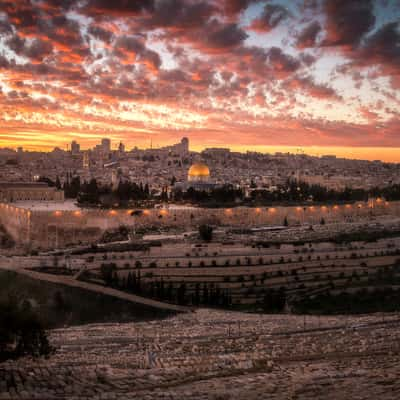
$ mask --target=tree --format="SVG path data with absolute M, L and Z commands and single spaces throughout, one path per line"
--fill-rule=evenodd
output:
M 199 235 L 202 240 L 209 242 L 212 240 L 213 236 L 213 229 L 210 225 L 206 225 L 204 224 L 199 226 Z
M 177 293 L 177 300 L 178 304 L 183 305 L 186 303 L 185 295 L 186 291 L 186 284 L 183 282 L 179 287 Z
M 58 175 L 56 178 L 55 186 L 58 190 L 61 189 L 61 183 Z
M 285 216 L 283 223 L 284 226 L 287 227 L 289 225 L 287 217 Z
M 114 263 L 102 263 L 101 266 L 100 271 L 102 279 L 103 279 L 107 286 L 111 285 L 115 282 L 116 278 L 116 264 Z
M 39 356 L 44 355 L 48 355 L 52 350 L 47 338 L 43 325 L 38 316 L 33 310 L 28 301 L 18 302 L 17 299 L 9 297 L 6 301 L 0 303 L 0 361 L 26 355 Z

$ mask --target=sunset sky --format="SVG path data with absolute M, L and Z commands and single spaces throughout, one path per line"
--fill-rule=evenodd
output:
M 237 150 L 305 152 L 311 154 L 335 154 L 348 157 L 400 161 L 400 0 L 311 0 L 305 1 L 203 0 L 0 0 L 0 147 L 51 150 L 55 145 L 64 148 L 74 138 L 86 149 L 104 137 L 110 137 L 115 145 L 122 141 L 129 147 L 144 147 L 171 144 L 186 136 L 191 140 L 191 149 L 222 146 Z

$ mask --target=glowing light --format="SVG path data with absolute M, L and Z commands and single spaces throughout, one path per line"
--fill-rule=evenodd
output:
M 345 207 L 347 208 L 351 208 L 351 205 L 350 204 L 346 204 Z
M 231 209 L 226 209 L 225 212 L 227 215 L 231 215 L 233 213 Z
M 257 214 L 261 213 L 261 209 L 260 208 L 256 208 L 255 211 Z
M 164 209 L 162 209 L 161 211 L 160 209 L 160 214 L 164 216 L 168 214 L 168 211 Z
M 296 207 L 296 211 L 299 212 L 303 209 L 300 207 Z
M 150 211 L 146 209 L 144 210 L 143 211 L 143 215 L 147 216 L 150 215 Z
M 110 210 L 109 214 L 113 216 L 117 215 L 117 211 L 114 210 Z
M 276 209 L 274 208 L 270 208 L 269 207 L 268 212 L 275 213 L 276 211 Z
M 81 211 L 76 211 L 75 210 L 74 215 L 78 217 L 82 215 Z
M 57 218 L 58 217 L 62 215 L 62 212 L 60 211 L 55 211 L 54 214 Z
M 333 208 L 334 210 L 338 210 L 339 209 L 338 205 L 334 205 Z

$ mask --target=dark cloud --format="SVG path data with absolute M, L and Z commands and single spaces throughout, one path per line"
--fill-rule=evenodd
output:
M 18 35 L 15 35 L 11 37 L 5 42 L 7 46 L 17 54 L 19 54 L 23 53 L 26 45 L 26 40 L 22 38 Z
M 222 24 L 214 19 L 205 27 L 204 33 L 204 38 L 198 38 L 202 40 L 205 47 L 212 51 L 225 50 L 231 49 L 238 46 L 248 37 L 247 33 L 236 24 L 234 23 Z
M 32 41 L 29 41 L 17 35 L 15 35 L 6 41 L 6 45 L 18 55 L 26 57 L 36 61 L 41 61 L 43 58 L 51 53 L 53 48 L 51 44 L 47 41 L 36 38 Z
M 372 59 L 384 64 L 386 63 L 400 67 L 400 22 L 392 22 L 383 26 L 372 35 L 367 38 L 362 48 L 362 52 L 365 56 L 367 60 L 372 58 Z
M 126 60 L 128 62 L 132 61 L 133 62 L 140 62 L 146 64 L 155 69 L 159 69 L 161 65 L 161 60 L 159 54 L 152 50 L 148 49 L 142 39 L 136 37 L 130 36 L 121 36 L 116 42 L 114 46 L 114 54 L 122 60 Z
M 132 36 L 121 36 L 123 37 L 119 37 L 114 47 L 117 52 L 120 50 L 124 50 L 131 51 L 136 53 L 140 53 L 144 51 L 145 49 L 145 45 L 144 45 L 142 40 Z
M 289 11 L 284 7 L 280 5 L 274 4 L 266 4 L 263 11 L 262 15 L 258 18 L 253 21 L 250 27 L 255 30 L 268 32 L 277 26 L 281 22 L 290 16 Z
M 95 25 L 91 25 L 88 29 L 88 33 L 97 39 L 98 39 L 105 42 L 109 42 L 113 38 L 114 34 L 108 30 L 104 29 L 101 27 Z
M 55 8 L 59 8 L 63 10 L 66 10 L 70 8 L 78 3 L 77 0 L 44 0 L 43 3 L 38 3 L 36 6 L 42 7 L 44 9 Z
M 25 28 L 32 28 L 36 26 L 38 19 L 38 9 L 34 8 L 29 0 L 9 1 L 6 0 L 0 1 L 0 10 L 7 13 L 9 19 L 11 23 L 18 27 Z
M 325 4 L 325 11 L 327 19 L 326 26 L 326 37 L 322 43 L 326 46 L 344 46 L 357 47 L 360 43 L 363 37 L 375 24 L 375 17 L 373 11 L 373 4 L 372 0 L 328 0 Z
M 376 65 L 380 67 L 379 72 L 379 76 L 389 76 L 393 88 L 396 90 L 400 89 L 400 22 L 392 22 L 384 25 L 374 33 L 365 39 L 361 47 L 352 52 L 348 66 L 351 69 L 362 67 L 368 67 L 372 65 Z
M 301 53 L 299 57 L 302 62 L 306 65 L 309 66 L 316 62 L 317 58 L 312 55 L 307 53 Z
M 5 21 L 0 19 L 0 34 L 5 34 L 12 33 L 12 28 L 8 21 Z
M 338 100 L 340 97 L 335 90 L 327 85 L 323 84 L 318 84 L 310 77 L 302 78 L 297 80 L 301 88 L 308 94 L 313 97 L 321 99 L 331 99 Z
M 295 58 L 290 55 L 284 53 L 281 48 L 276 47 L 272 47 L 267 53 L 267 57 L 270 65 L 278 75 L 285 75 L 296 71 L 300 67 L 301 63 Z
M 297 39 L 296 44 L 298 48 L 310 48 L 315 46 L 317 36 L 320 33 L 322 29 L 320 24 L 318 21 L 314 21 L 304 28 L 297 37 Z
M 193 3 L 182 0 L 164 0 L 155 3 L 154 11 L 149 19 L 145 22 L 146 26 L 153 28 L 162 27 L 166 28 L 170 27 L 178 29 L 193 29 L 203 26 L 205 23 L 216 10 L 215 6 L 206 1 L 198 1 Z
M 34 39 L 34 40 L 31 45 L 28 46 L 26 50 L 24 55 L 31 59 L 39 61 L 43 59 L 46 56 L 52 53 L 53 47 L 51 43 L 50 42 L 39 39 Z
M 11 63 L 6 57 L 0 54 L 0 70 L 3 69 L 8 69 L 10 67 Z
M 86 10 L 90 13 L 96 14 L 100 16 L 102 15 L 125 16 L 142 14 L 140 13 L 144 12 L 150 12 L 154 10 L 154 0 L 89 0 Z
M 234 15 L 238 14 L 243 11 L 246 10 L 249 5 L 256 2 L 258 0 L 225 0 L 223 3 L 223 10 L 226 14 L 231 16 Z M 220 4 L 219 0 L 218 3 Z

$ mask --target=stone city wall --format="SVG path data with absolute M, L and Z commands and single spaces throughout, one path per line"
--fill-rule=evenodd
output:
M 21 208 L 16 207 L 11 204 L 4 203 L 0 203 L 0 224 L 2 224 L 8 233 L 18 242 L 24 243 L 29 242 L 30 238 L 30 227 L 31 211 Z
M 320 223 L 322 218 L 328 223 L 348 221 L 371 218 L 382 215 L 400 216 L 400 202 L 381 202 L 373 204 L 369 203 L 359 203 L 343 205 L 330 206 L 268 207 L 253 208 L 243 207 L 227 209 L 188 208 L 168 209 L 151 209 L 143 210 L 137 215 L 132 215 L 132 210 L 104 210 L 84 209 L 76 211 L 31 211 L 5 204 L 0 204 L 0 220 L 10 234 L 20 243 L 30 243 L 35 247 L 48 248 L 65 246 L 75 243 L 90 243 L 99 239 L 105 230 L 117 228 L 123 224 L 136 230 L 142 228 L 182 228 L 192 230 L 197 228 L 202 223 L 240 228 L 245 228 L 261 226 L 282 225 L 286 217 L 290 225 L 305 223 L 314 224 Z

